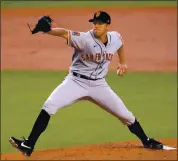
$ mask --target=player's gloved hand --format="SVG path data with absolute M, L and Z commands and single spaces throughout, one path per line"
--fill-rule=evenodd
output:
M 38 22 L 33 30 L 30 29 L 32 34 L 35 34 L 39 32 L 45 32 L 43 33 L 48 32 L 51 30 L 51 24 L 53 20 L 48 16 L 42 16 L 44 17 L 40 17 L 40 20 L 39 18 Z
M 120 76 L 124 75 L 127 71 L 128 67 L 127 64 L 123 64 L 119 63 L 118 66 L 117 70 L 117 74 Z

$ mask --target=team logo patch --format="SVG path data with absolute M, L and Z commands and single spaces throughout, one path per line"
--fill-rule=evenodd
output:
M 72 35 L 79 36 L 80 36 L 80 33 L 75 31 L 76 32 L 72 32 Z
M 96 15 L 96 17 L 99 17 L 101 13 L 99 12 L 97 12 Z

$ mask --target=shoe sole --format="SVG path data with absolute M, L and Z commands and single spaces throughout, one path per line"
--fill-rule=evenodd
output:
M 144 148 L 156 150 L 163 150 L 163 145 L 159 145 L 156 147 L 144 146 Z
M 21 151 L 24 156 L 29 157 L 29 156 L 18 148 L 18 146 L 12 138 L 10 138 L 9 141 L 13 147 L 20 151 L 20 153 Z

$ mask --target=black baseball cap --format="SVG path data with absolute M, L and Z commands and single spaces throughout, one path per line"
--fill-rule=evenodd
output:
M 93 19 L 90 19 L 89 22 L 100 21 L 104 23 L 109 24 L 111 23 L 111 18 L 109 14 L 103 11 L 99 11 L 95 13 Z

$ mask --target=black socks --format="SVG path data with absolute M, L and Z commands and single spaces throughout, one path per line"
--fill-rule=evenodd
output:
M 143 144 L 146 143 L 148 138 L 144 132 L 141 126 L 137 120 L 135 118 L 135 122 L 131 125 L 128 126 L 129 130 L 133 133 L 141 140 Z
M 41 110 L 41 111 L 36 121 L 30 134 L 28 138 L 28 142 L 31 147 L 34 148 L 36 142 L 39 137 L 43 131 L 45 131 L 46 128 L 50 119 L 50 115 L 44 110 Z
M 41 111 L 36 121 L 30 134 L 28 138 L 28 143 L 33 149 L 35 145 L 35 144 L 42 132 L 44 132 L 47 126 L 50 119 L 50 115 L 44 110 L 41 110 Z M 147 141 L 148 137 L 147 137 L 138 121 L 135 118 L 135 122 L 132 124 L 128 126 L 129 130 L 133 133 L 140 139 L 143 144 L 145 143 L 146 145 Z

